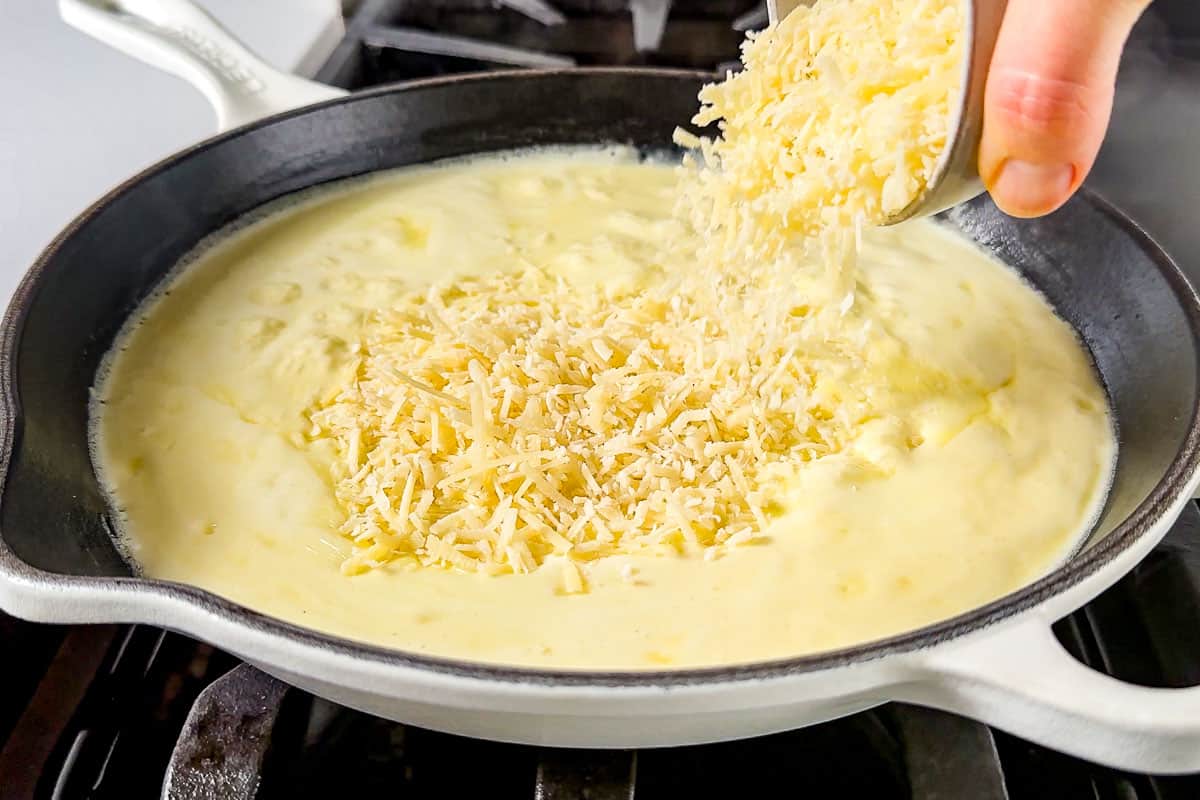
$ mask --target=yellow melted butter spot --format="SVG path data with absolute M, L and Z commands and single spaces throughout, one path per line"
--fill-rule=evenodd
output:
M 837 591 L 842 595 L 848 597 L 858 597 L 863 595 L 867 589 L 867 584 L 864 578 L 860 576 L 848 576 L 837 583 Z
M 298 300 L 302 293 L 302 289 L 298 284 L 290 282 L 278 282 L 255 287 L 249 294 L 250 301 L 258 305 L 269 306 L 285 305 Z
M 323 279 L 320 283 L 321 289 L 338 294 L 350 294 L 355 292 L 363 286 L 363 278 L 356 273 L 347 271 L 334 271 Z
M 396 216 L 391 221 L 391 227 L 399 242 L 406 247 L 419 250 L 425 248 L 428 244 L 430 232 L 428 225 L 421 224 L 405 216 Z
M 241 344 L 255 350 L 262 349 L 275 340 L 286 327 L 286 323 L 282 320 L 270 318 L 253 318 L 241 320 L 236 324 L 236 334 Z

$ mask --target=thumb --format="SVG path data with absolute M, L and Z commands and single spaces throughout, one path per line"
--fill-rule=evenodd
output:
M 987 78 L 984 123 L 979 159 L 980 174 L 998 206 L 1012 216 L 1031 217 L 1048 213 L 1061 206 L 1080 185 L 1095 162 L 1111 113 L 1116 73 L 1124 42 L 1148 0 L 1009 0 Z

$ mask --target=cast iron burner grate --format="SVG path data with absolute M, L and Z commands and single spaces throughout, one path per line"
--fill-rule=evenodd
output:
M 354 88 L 412 78 L 509 67 L 562 67 L 580 65 L 668 66 L 712 70 L 736 61 L 744 28 L 733 26 L 736 19 L 761 8 L 761 0 L 646 0 L 400 0 L 361 0 L 347 21 L 346 36 L 316 77 L 323 82 Z
M 172 800 L 356 797 L 445 798 L 640 798 L 776 796 L 930 800 L 1179 800 L 1200 798 L 1200 776 L 1157 778 L 1116 772 L 1061 755 L 962 718 L 895 704 L 808 729 L 740 742 L 639 752 L 558 750 L 489 743 L 412 728 L 346 709 L 285 686 L 222 652 L 179 635 L 143 626 L 52 627 L 27 624 L 0 615 L 0 649 L 5 655 L 6 688 L 0 695 L 0 800 L 50 799 L 133 800 L 163 796 Z M 327 82 L 354 89 L 403 79 L 498 67 L 582 64 L 666 65 L 716 70 L 736 57 L 741 30 L 762 23 L 754 0 L 601 0 L 449 0 L 358 0 L 348 21 L 347 35 L 318 76 Z M 1165 540 L 1131 575 L 1055 629 L 1070 651 L 1092 667 L 1152 687 L 1200 685 L 1200 510 L 1191 505 Z M 1124 85 L 1162 84 L 1169 57 L 1200 64 L 1200 19 L 1191 0 L 1159 0 L 1127 56 Z

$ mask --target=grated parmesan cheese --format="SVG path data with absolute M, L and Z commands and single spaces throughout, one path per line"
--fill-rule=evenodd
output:
M 853 285 L 845 268 L 858 248 L 859 228 L 907 205 L 932 175 L 946 138 L 948 104 L 957 87 L 960 57 L 958 0 L 818 0 L 744 45 L 745 71 L 703 89 L 697 125 L 721 120 L 721 138 L 709 141 L 678 130 L 677 141 L 702 153 L 703 165 L 684 186 L 683 205 L 696 235 L 668 245 L 690 248 L 708 268 L 686 275 L 654 275 L 646 283 L 577 286 L 515 252 L 514 269 L 412 292 L 367 320 L 352 378 L 332 400 L 311 410 L 312 439 L 335 442 L 334 490 L 348 516 L 342 530 L 356 545 L 342 570 L 352 575 L 400 558 L 469 572 L 525 574 L 554 561 L 567 594 L 588 590 L 580 564 L 618 554 L 683 553 L 709 560 L 760 538 L 779 507 L 781 488 L 800 466 L 850 449 L 861 436 L 868 469 L 885 470 L 895 461 L 892 442 L 909 440 L 903 424 L 883 413 L 895 390 L 885 366 L 901 349 L 856 312 Z M 795 241 L 815 242 L 834 280 L 823 298 L 812 280 L 801 289 L 788 275 L 808 252 Z
M 878 223 L 914 200 L 933 176 L 947 139 L 951 105 L 962 81 L 961 0 L 818 0 L 810 6 L 797 8 L 776 25 L 748 37 L 741 52 L 744 69 L 702 89 L 695 125 L 719 122 L 720 136 L 712 140 L 677 130 L 676 142 L 700 154 L 700 166 L 681 204 L 697 230 L 708 234 L 710 261 L 784 259 L 797 242 L 814 243 L 829 269 L 835 272 L 853 260 L 860 225 Z
M 339 454 L 333 468 L 336 496 L 348 515 L 342 530 L 357 545 L 342 569 L 352 575 L 400 558 L 464 571 L 491 574 L 531 572 L 551 560 L 561 561 L 563 591 L 586 592 L 586 580 L 576 565 L 612 555 L 681 553 L 712 560 L 728 548 L 754 543 L 780 507 L 781 488 L 800 466 L 843 451 L 887 405 L 893 389 L 886 368 L 896 349 L 868 347 L 865 324 L 836 303 L 823 308 L 788 307 L 778 276 L 729 269 L 723 275 L 650 273 L 644 281 L 575 285 L 520 258 L 521 268 L 410 292 L 395 305 L 368 318 L 351 378 L 333 398 L 311 410 L 311 439 L 333 441 Z

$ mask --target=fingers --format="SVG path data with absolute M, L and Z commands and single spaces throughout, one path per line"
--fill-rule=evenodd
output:
M 1149 0 L 1010 0 L 989 70 L 985 98 L 984 128 L 979 157 L 980 174 L 998 206 L 1012 216 L 1031 217 L 1049 213 L 1064 203 L 1083 181 L 1095 161 L 1108 124 L 1120 54 L 1131 28 Z

